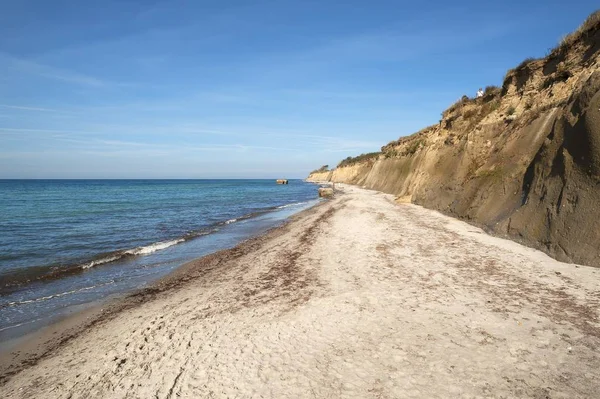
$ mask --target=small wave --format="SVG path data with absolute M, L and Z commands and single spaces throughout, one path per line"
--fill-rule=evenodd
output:
M 9 326 L 1 328 L 0 327 L 0 332 L 11 329 L 19 327 L 25 325 L 37 322 L 38 321 L 45 319 L 43 318 L 38 318 L 30 320 L 24 322 Z
M 94 260 L 88 263 L 81 265 L 82 270 L 83 269 L 88 269 L 95 266 L 115 261 L 123 257 L 124 256 L 121 252 L 121 254 L 114 255 L 105 257 L 100 259 Z
M 75 274 L 85 271 L 96 266 L 110 263 L 128 257 L 148 255 L 157 251 L 165 249 L 195 237 L 211 233 L 199 233 L 169 241 L 159 242 L 148 245 L 126 250 L 120 250 L 95 256 L 97 257 L 84 263 L 77 263 L 69 265 L 56 267 L 35 267 L 30 270 L 27 269 L 19 270 L 15 273 L 2 276 L 5 281 L 0 286 L 0 295 L 11 292 L 17 287 L 29 282 L 53 279 Z
M 103 264 L 112 262 L 123 258 L 129 256 L 147 255 L 155 252 L 172 246 L 185 241 L 185 238 L 181 238 L 174 240 L 154 243 L 147 246 L 143 246 L 128 250 L 118 251 L 107 256 L 102 257 L 98 259 L 93 260 L 80 266 L 83 269 L 88 269 L 95 266 Z
M 306 204 L 309 202 L 300 202 L 296 203 L 292 203 L 276 207 L 278 208 L 276 209 L 282 209 L 294 206 L 297 206 Z
M 196 238 L 208 235 L 219 231 L 219 229 L 220 228 L 216 227 L 209 230 L 199 231 L 191 231 L 186 234 L 183 238 L 180 239 L 183 241 L 187 241 Z
M 8 273 L 1 276 L 3 281 L 0 285 L 0 295 L 12 292 L 24 284 L 36 281 L 55 279 L 70 275 L 76 274 L 97 266 L 114 262 L 127 257 L 140 256 L 151 254 L 157 251 L 165 249 L 183 242 L 219 231 L 222 226 L 245 221 L 276 210 L 304 205 L 310 202 L 298 202 L 258 210 L 241 216 L 217 223 L 211 227 L 198 231 L 190 231 L 182 237 L 168 241 L 157 242 L 146 246 L 142 246 L 131 249 L 126 249 L 100 254 L 82 263 L 74 263 L 69 265 L 49 266 L 39 266 L 17 270 L 13 273 Z
M 110 281 L 105 283 L 82 288 L 55 294 L 33 299 L 21 301 L 16 301 L 10 302 L 0 307 L 1 308 L 5 307 L 22 305 L 27 304 L 45 301 L 51 299 L 68 295 L 80 292 L 87 291 L 114 283 L 114 279 Z
M 185 241 L 184 238 L 168 241 L 155 243 L 150 245 L 136 248 L 132 250 L 128 250 L 123 253 L 131 255 L 145 255 L 150 254 L 157 251 L 162 250 Z

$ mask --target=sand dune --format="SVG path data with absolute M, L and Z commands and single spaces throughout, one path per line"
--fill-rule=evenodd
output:
M 477 228 L 415 205 L 395 203 L 392 196 L 347 186 L 332 200 L 298 216 L 284 227 L 235 248 L 189 264 L 156 289 L 138 295 L 136 305 L 111 313 L 34 364 L 9 378 L 0 389 L 0 397 L 47 398 L 129 397 L 134 398 L 207 397 L 256 397 L 288 398 L 318 397 L 395 398 L 509 397 L 560 398 L 596 397 L 600 388 L 600 269 L 560 263 L 539 252 L 513 242 L 489 236 Z

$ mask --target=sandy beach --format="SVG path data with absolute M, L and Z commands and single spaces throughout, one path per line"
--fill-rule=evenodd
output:
M 337 184 L 339 191 L 334 198 L 293 218 L 288 224 L 234 248 L 191 262 L 152 288 L 81 317 L 80 324 L 58 331 L 44 350 L 9 354 L 3 360 L 1 398 L 169 398 L 173 397 L 366 398 L 593 398 L 600 388 L 600 269 L 561 263 L 536 250 L 488 234 L 475 226 L 414 205 L 396 203 L 394 196 Z

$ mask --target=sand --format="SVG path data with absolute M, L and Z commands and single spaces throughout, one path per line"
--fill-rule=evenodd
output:
M 84 330 L 57 341 L 51 352 L 14 375 L 5 374 L 0 396 L 7 398 L 73 398 L 106 397 L 116 398 L 225 397 L 317 398 L 342 397 L 371 398 L 443 398 L 474 397 L 593 398 L 600 392 L 600 269 L 557 262 L 540 252 L 500 238 L 489 236 L 480 229 L 416 205 L 396 203 L 392 196 L 338 184 L 342 191 L 333 199 L 298 216 L 285 226 L 229 251 L 224 251 L 188 264 L 159 285 L 108 308 Z

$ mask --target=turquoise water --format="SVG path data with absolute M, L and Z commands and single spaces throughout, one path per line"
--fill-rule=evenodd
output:
M 5 341 L 34 330 L 84 305 L 139 288 L 163 276 L 187 261 L 236 244 L 279 224 L 292 214 L 317 203 L 317 187 L 299 180 L 290 180 L 289 185 L 276 185 L 273 180 L 0 180 L 0 341 Z

